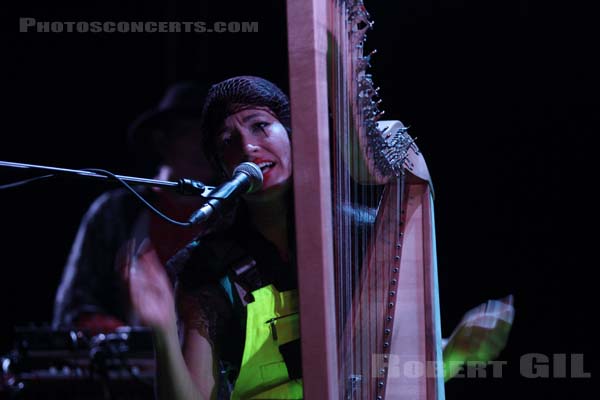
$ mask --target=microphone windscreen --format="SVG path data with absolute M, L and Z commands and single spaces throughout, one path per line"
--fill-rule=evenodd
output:
M 251 186 L 247 193 L 252 193 L 258 191 L 262 187 L 263 179 L 263 175 L 261 169 L 255 163 L 249 162 L 244 162 L 236 167 L 233 173 L 234 176 L 239 173 L 243 173 L 247 175 L 250 179 Z

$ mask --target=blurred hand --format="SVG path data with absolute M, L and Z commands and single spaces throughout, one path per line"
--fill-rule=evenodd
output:
M 130 255 L 128 262 L 128 267 L 125 273 L 125 278 L 128 282 L 132 305 L 142 323 L 158 330 L 165 331 L 172 329 L 176 326 L 176 317 L 172 286 L 164 268 L 150 242 L 146 240 L 141 245 L 137 255 Z
M 495 359 L 505 347 L 514 317 L 513 296 L 511 295 L 499 300 L 491 300 L 476 307 L 465 314 L 449 339 L 444 349 L 444 362 L 447 366 L 450 363 L 454 364 L 454 371 L 446 371 L 452 376 L 457 372 L 456 367 L 467 361 L 474 362 L 485 362 Z

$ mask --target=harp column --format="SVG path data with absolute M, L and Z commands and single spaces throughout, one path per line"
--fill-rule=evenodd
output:
M 292 115 L 292 136 L 298 273 L 300 294 L 300 310 L 304 395 L 306 399 L 339 399 L 337 361 L 332 234 L 331 187 L 326 70 L 327 38 L 327 3 L 322 0 L 311 0 L 305 1 L 287 0 L 287 9 L 290 88 Z

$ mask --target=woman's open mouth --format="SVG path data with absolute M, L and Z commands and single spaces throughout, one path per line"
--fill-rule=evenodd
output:
M 275 165 L 275 163 L 271 161 L 262 161 L 256 164 L 258 165 L 258 166 L 261 170 L 263 174 L 263 175 L 269 172 Z

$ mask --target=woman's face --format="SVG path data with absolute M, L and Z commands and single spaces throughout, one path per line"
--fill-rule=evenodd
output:
M 263 174 L 263 184 L 260 192 L 272 191 L 281 188 L 285 188 L 292 174 L 291 146 L 288 134 L 285 128 L 267 107 L 252 107 L 240 111 L 226 118 L 216 138 L 217 149 L 219 153 L 220 159 L 230 176 L 233 171 L 240 163 L 248 161 L 256 164 L 260 167 Z

